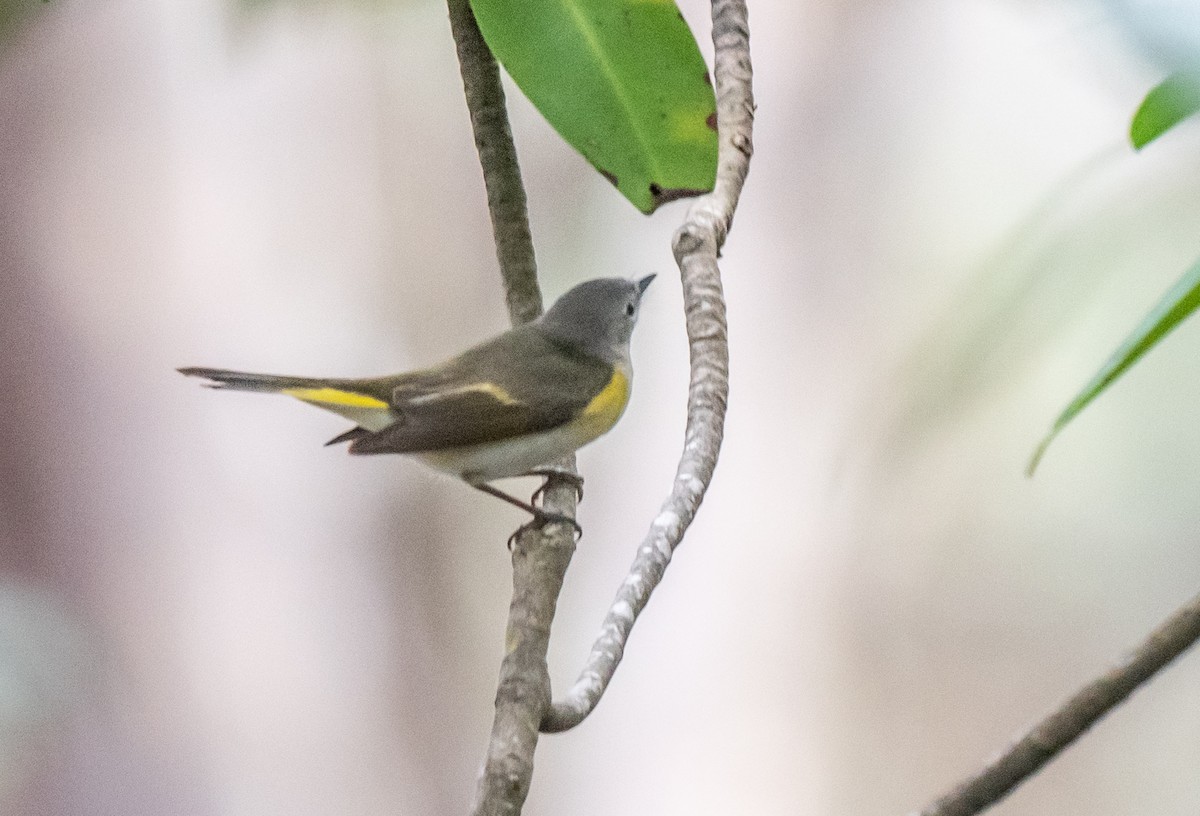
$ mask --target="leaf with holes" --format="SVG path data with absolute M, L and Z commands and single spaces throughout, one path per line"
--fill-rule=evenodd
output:
M 1049 444 L 1064 427 L 1113 382 L 1180 323 L 1200 306 L 1200 262 L 1198 260 L 1160 300 L 1152 310 L 1056 419 L 1051 429 L 1038 446 L 1028 466 L 1027 473 L 1032 475 Z
M 547 121 L 634 205 L 647 214 L 664 202 L 709 191 L 714 185 L 717 155 L 715 99 L 704 60 L 674 0 L 470 0 L 484 40 L 512 78 Z

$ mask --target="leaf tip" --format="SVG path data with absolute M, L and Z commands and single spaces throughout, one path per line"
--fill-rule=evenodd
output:
M 1134 115 L 1130 125 L 1129 138 L 1134 150 L 1140 150 L 1179 123 L 1200 111 L 1200 72 L 1194 69 L 1174 72 L 1147 93 Z
M 1039 443 L 1036 447 L 1025 469 L 1025 474 L 1027 478 L 1032 478 L 1046 450 L 1057 434 L 1057 429 L 1049 432 Z

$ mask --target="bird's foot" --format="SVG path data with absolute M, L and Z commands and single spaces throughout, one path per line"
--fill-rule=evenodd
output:
M 575 488 L 577 503 L 582 501 L 584 494 L 583 490 L 584 480 L 582 476 L 572 470 L 554 466 L 543 466 L 529 471 L 527 475 L 544 477 L 546 481 L 534 491 L 530 499 L 531 504 L 536 504 L 543 496 L 552 483 L 557 480 L 567 482 Z
M 557 524 L 569 525 L 574 529 L 575 541 L 579 540 L 583 533 L 583 527 L 573 518 L 563 514 L 537 509 L 533 519 L 517 528 L 509 538 L 506 547 L 511 551 L 516 540 L 527 531 L 534 530 L 540 530 L 548 525 Z

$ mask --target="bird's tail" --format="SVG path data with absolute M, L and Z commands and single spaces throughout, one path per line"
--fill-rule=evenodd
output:
M 211 388 L 270 393 L 278 393 L 294 389 L 308 389 L 321 387 L 322 381 L 306 378 L 242 372 L 220 369 L 196 367 L 178 368 L 179 373 L 209 380 L 206 385 Z
M 397 420 L 388 403 L 391 391 L 388 379 L 360 380 L 319 379 L 239 372 L 221 369 L 189 367 L 177 369 L 184 375 L 205 378 L 210 388 L 266 393 L 280 393 L 332 412 L 352 421 L 358 426 L 332 440 L 329 444 L 352 441 L 369 432 L 381 430 Z

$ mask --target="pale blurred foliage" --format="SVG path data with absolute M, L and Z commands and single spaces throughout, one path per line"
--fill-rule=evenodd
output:
M 402 459 L 357 460 L 319 445 L 345 423 L 287 400 L 205 392 L 172 371 L 186 364 L 321 375 L 385 373 L 435 361 L 505 326 L 488 224 L 444 10 L 438 2 L 261 4 L 238 10 L 212 0 L 54 0 L 27 18 L 0 50 L 0 352 L 5 395 L 0 444 L 0 813 L 237 816 L 465 812 L 487 736 L 510 584 L 504 540 L 521 515 Z M 1077 387 L 1200 251 L 1200 127 L 1189 123 L 1136 157 L 1121 142 L 1131 111 L 1165 69 L 1137 6 L 1015 2 L 821 3 L 752 2 L 759 114 L 755 165 L 725 258 L 734 369 L 725 456 L 700 517 L 638 629 L 610 694 L 584 727 L 542 741 L 528 814 L 904 813 L 946 787 L 1125 649 L 1200 585 L 1196 325 L 1187 324 L 1061 436 L 1032 482 L 1021 474 L 1034 442 Z M 668 241 L 686 203 L 646 219 L 618 199 L 513 91 L 511 101 L 547 294 L 594 275 L 659 273 L 634 341 L 638 388 L 623 425 L 580 457 L 588 480 L 583 539 L 565 588 L 550 658 L 556 685 L 570 682 L 641 534 L 669 485 L 681 438 L 687 355 Z M 999 814 L 1193 813 L 1200 795 L 1200 665 L 1191 654 L 995 811 Z M 682 7 L 706 46 L 705 3 L 688 0 Z

